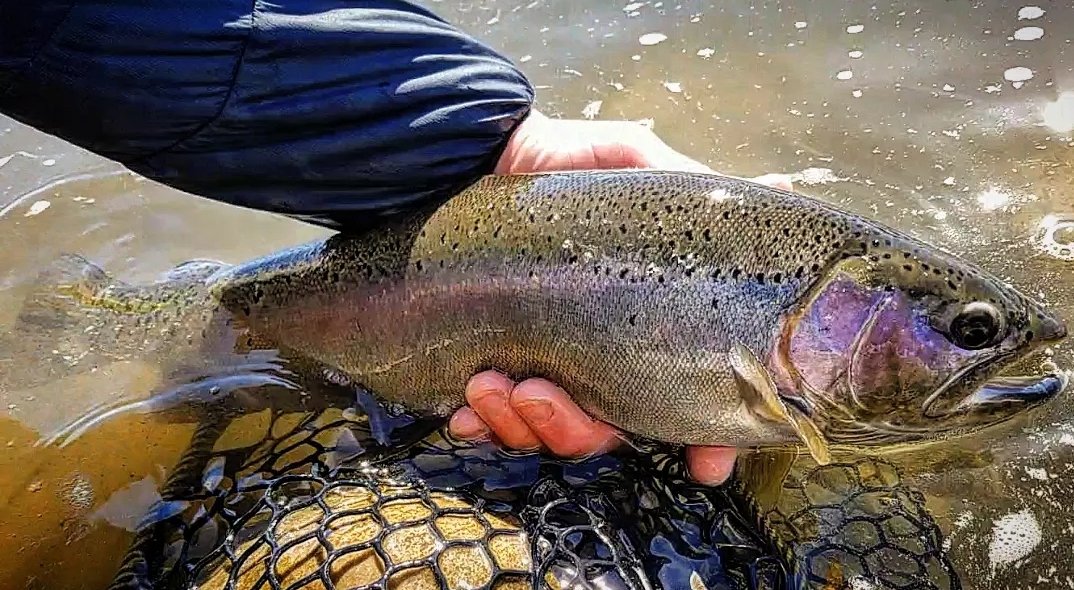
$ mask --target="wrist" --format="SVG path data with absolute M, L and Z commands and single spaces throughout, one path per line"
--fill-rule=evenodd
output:
M 510 174 L 516 171 L 520 157 L 538 134 L 535 130 L 539 129 L 548 121 L 548 117 L 536 110 L 532 109 L 515 128 L 509 137 L 505 147 L 501 153 L 494 168 L 493 174 Z

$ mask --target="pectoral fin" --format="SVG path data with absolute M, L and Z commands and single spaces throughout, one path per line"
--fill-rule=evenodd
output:
M 735 344 L 728 355 L 741 394 L 748 407 L 757 414 L 770 420 L 786 422 L 792 426 L 815 460 L 820 465 L 825 465 L 831 462 L 830 452 L 825 438 L 811 418 L 795 407 L 786 403 L 779 395 L 773 379 L 769 371 L 749 348 L 740 344 Z

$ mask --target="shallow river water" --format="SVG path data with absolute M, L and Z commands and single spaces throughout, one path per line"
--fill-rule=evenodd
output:
M 562 0 L 458 2 L 445 0 L 425 4 L 514 58 L 538 87 L 538 108 L 552 116 L 645 120 L 673 147 L 721 171 L 744 177 L 779 171 L 794 174 L 797 189 L 839 203 L 959 253 L 1034 294 L 1074 321 L 1074 10 L 1065 2 L 942 1 L 866 2 L 807 1 L 633 2 Z M 128 361 L 52 382 L 30 391 L 0 391 L 0 576 L 0 588 L 104 588 L 130 541 L 130 528 L 189 440 L 191 427 L 127 415 L 102 424 L 63 446 L 53 436 L 87 412 L 143 397 L 159 378 L 156 366 Z M 298 222 L 210 202 L 132 176 L 115 165 L 0 117 L 0 327 L 10 322 L 37 271 L 63 252 L 79 252 L 127 281 L 148 280 L 183 260 L 201 257 L 237 262 L 325 234 Z M 965 588 L 1074 588 L 1074 508 L 1074 430 L 1067 393 L 1046 413 L 1014 425 L 995 439 L 963 442 L 957 459 L 915 456 L 898 459 L 925 494 Z M 54 350 L 0 351 L 0 370 L 43 363 Z M 1062 368 L 1074 366 L 1071 347 L 1063 346 L 1053 358 Z

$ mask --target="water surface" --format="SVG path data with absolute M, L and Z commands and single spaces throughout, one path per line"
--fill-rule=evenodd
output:
M 890 3 L 782 1 L 642 2 L 488 0 L 481 2 L 426 2 L 433 10 L 512 56 L 538 87 L 538 108 L 557 117 L 643 120 L 672 146 L 718 170 L 744 177 L 779 171 L 794 174 L 799 189 L 844 205 L 964 255 L 1044 299 L 1074 322 L 1074 230 L 1074 140 L 1074 9 L 1061 2 L 1026 3 L 916 0 Z M 7 474 L 0 487 L 0 587 L 99 588 L 107 584 L 130 539 L 124 523 L 137 517 L 190 438 L 190 425 L 162 425 L 146 418 L 124 417 L 105 423 L 65 446 L 38 444 L 88 411 L 145 396 L 161 377 L 151 363 L 130 362 L 107 366 L 29 391 L 0 391 L 0 466 Z M 0 121 L 0 327 L 10 322 L 36 271 L 65 250 L 81 253 L 126 280 L 148 280 L 183 260 L 202 257 L 236 262 L 324 234 L 322 230 L 269 215 L 222 205 L 144 181 L 99 158 L 5 119 Z M 1049 413 L 1012 426 L 994 440 L 965 442 L 958 458 L 925 462 L 920 455 L 903 458 L 914 485 L 926 493 L 967 588 L 1074 587 L 1074 525 L 1067 499 L 1074 490 L 1074 430 L 1067 395 Z M 54 362 L 52 349 L 0 351 L 0 369 Z M 116 493 L 126 494 L 128 515 L 99 510 Z M 1071 348 L 1064 345 L 1053 357 L 1060 366 L 1072 366 Z

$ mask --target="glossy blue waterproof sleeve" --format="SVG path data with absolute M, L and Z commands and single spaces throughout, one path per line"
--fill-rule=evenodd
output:
M 0 112 L 116 161 L 149 178 L 204 197 L 284 214 L 337 229 L 372 224 L 391 214 L 444 198 L 492 169 L 512 130 L 530 111 L 534 88 L 509 60 L 421 7 L 399 0 L 291 0 L 273 3 L 253 0 L 0 0 Z

